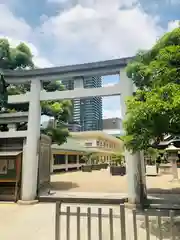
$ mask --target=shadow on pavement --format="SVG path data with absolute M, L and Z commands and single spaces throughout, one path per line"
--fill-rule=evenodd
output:
M 180 194 L 180 185 L 179 183 L 179 187 L 167 189 L 157 188 L 148 188 L 148 194 L 151 194 L 152 192 L 153 195 L 158 194 Z
M 54 181 L 50 183 L 51 190 L 62 190 L 62 191 L 71 189 L 79 187 L 79 185 L 75 183 L 71 182 L 56 181 Z
M 171 239 L 172 237 L 172 232 L 171 223 L 169 218 L 163 219 L 162 217 L 161 227 L 159 225 L 157 219 L 149 219 L 149 226 L 150 234 L 151 234 L 158 238 L 156 239 Z M 180 240 L 180 219 L 175 219 L 173 225 L 173 232 L 174 238 L 172 239 L 179 240 Z M 141 221 L 140 226 L 141 228 L 146 229 L 145 225 L 145 221 Z M 161 230 L 159 229 L 161 228 Z M 161 235 L 161 238 L 160 237 Z

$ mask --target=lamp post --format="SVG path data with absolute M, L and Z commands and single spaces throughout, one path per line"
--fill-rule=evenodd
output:
M 171 162 L 172 166 L 172 171 L 173 179 L 171 180 L 175 181 L 173 180 L 178 180 L 178 171 L 177 166 L 178 152 L 180 149 L 175 147 L 173 143 L 172 143 L 168 146 L 169 147 L 165 149 L 167 153 L 169 161 Z

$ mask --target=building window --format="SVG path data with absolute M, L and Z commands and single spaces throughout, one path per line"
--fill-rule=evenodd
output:
M 85 146 L 88 147 L 92 146 L 92 142 L 87 142 L 86 141 Z
M 77 162 L 77 156 L 75 155 L 68 155 L 68 164 L 76 164 Z
M 65 155 L 59 154 L 55 154 L 53 155 L 54 161 L 54 165 L 58 165 L 65 164 Z

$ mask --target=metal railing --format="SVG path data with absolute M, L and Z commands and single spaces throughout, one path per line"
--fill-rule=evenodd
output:
M 59 202 L 56 203 L 55 232 L 55 240 L 82 240 L 97 240 L 117 240 L 115 239 L 124 240 L 152 240 L 156 239 L 161 240 L 165 239 L 176 240 L 180 240 L 180 228 L 178 229 L 175 221 L 177 216 L 175 216 L 175 211 L 171 210 L 168 211 L 166 217 L 162 216 L 162 212 L 159 210 L 154 210 L 154 215 L 153 220 L 151 213 L 147 210 L 140 214 L 134 209 L 132 210 L 126 210 L 124 204 L 121 204 L 118 208 L 114 209 L 106 206 L 106 213 L 104 213 L 104 206 L 98 207 L 92 205 L 90 208 L 89 204 L 83 212 L 84 207 L 77 206 L 77 202 L 75 206 L 64 206 Z M 131 219 L 128 217 L 131 216 Z

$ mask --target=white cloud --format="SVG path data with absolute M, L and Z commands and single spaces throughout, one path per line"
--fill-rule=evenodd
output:
M 75 3 L 84 6 L 93 7 L 100 7 L 101 10 L 102 8 L 102 7 L 107 9 L 107 8 L 111 7 L 109 8 L 115 7 L 115 9 L 118 5 L 118 9 L 120 7 L 130 7 L 134 4 L 138 2 L 138 0 L 107 0 L 76 0 Z M 46 0 L 50 3 L 59 3 L 72 2 L 72 0 Z
M 111 82 L 103 84 L 103 87 L 106 87 L 113 86 L 117 83 L 113 82 Z
M 52 3 L 63 3 L 69 1 L 67 0 L 47 0 L 47 2 Z
M 0 14 L 1 18 L 0 25 L 0 34 L 6 36 L 10 36 L 11 38 L 20 39 L 25 38 L 27 39 L 30 35 L 32 31 L 31 27 L 22 19 L 20 18 L 16 18 L 11 12 L 5 4 L 0 4 Z
M 62 57 L 61 60 L 57 60 L 58 63 L 72 63 L 92 61 L 96 60 L 120 57 L 129 56 L 133 55 L 140 48 L 149 48 L 161 34 L 163 30 L 158 24 L 158 18 L 152 17 L 143 11 L 141 7 L 137 5 L 135 7 L 127 9 L 120 9 L 118 8 L 127 1 L 121 1 L 115 0 L 111 1 L 103 0 L 98 0 L 93 5 L 91 0 L 87 5 L 87 1 L 77 1 L 80 3 L 73 7 L 62 12 L 55 16 L 49 18 L 48 20 L 44 21 L 41 31 L 48 37 L 52 39 L 56 44 L 60 44 L 57 50 L 57 55 Z
M 30 41 L 33 34 L 34 34 L 33 30 L 22 18 L 18 18 L 14 16 L 7 6 L 4 4 L 0 4 L 0 14 L 1 18 L 0 25 L 0 37 L 3 38 L 8 38 L 9 41 L 12 46 L 16 46 L 21 42 L 23 42 L 27 44 L 30 48 L 34 57 L 34 63 L 39 67 L 48 67 L 53 65 L 48 61 L 48 59 L 42 57 L 40 53 L 34 44 Z
M 120 96 L 112 96 L 110 97 L 103 97 L 103 118 L 120 117 L 121 117 L 121 105 Z
M 170 21 L 168 24 L 168 31 L 172 31 L 174 29 L 178 27 L 180 27 L 180 20 L 173 20 L 175 21 Z
M 34 61 L 35 66 L 39 67 L 40 68 L 44 68 L 51 67 L 55 66 L 47 59 L 39 56 L 35 56 L 33 61 Z
M 120 100 L 120 96 L 113 96 L 111 97 L 104 97 L 102 101 L 103 101 L 103 117 L 104 119 L 109 118 L 111 118 L 116 117 L 121 118 L 121 111 Z M 116 82 L 118 81 L 113 81 L 111 82 L 107 82 L 103 84 L 103 87 L 107 87 L 112 86 L 118 83 Z
M 116 117 L 121 118 L 121 111 L 117 109 L 118 110 L 111 111 L 113 110 L 108 110 L 104 109 L 103 112 L 103 119 L 109 118 L 113 118 Z
M 175 5 L 180 5 L 180 1 L 178 0 L 167 0 L 170 4 Z

